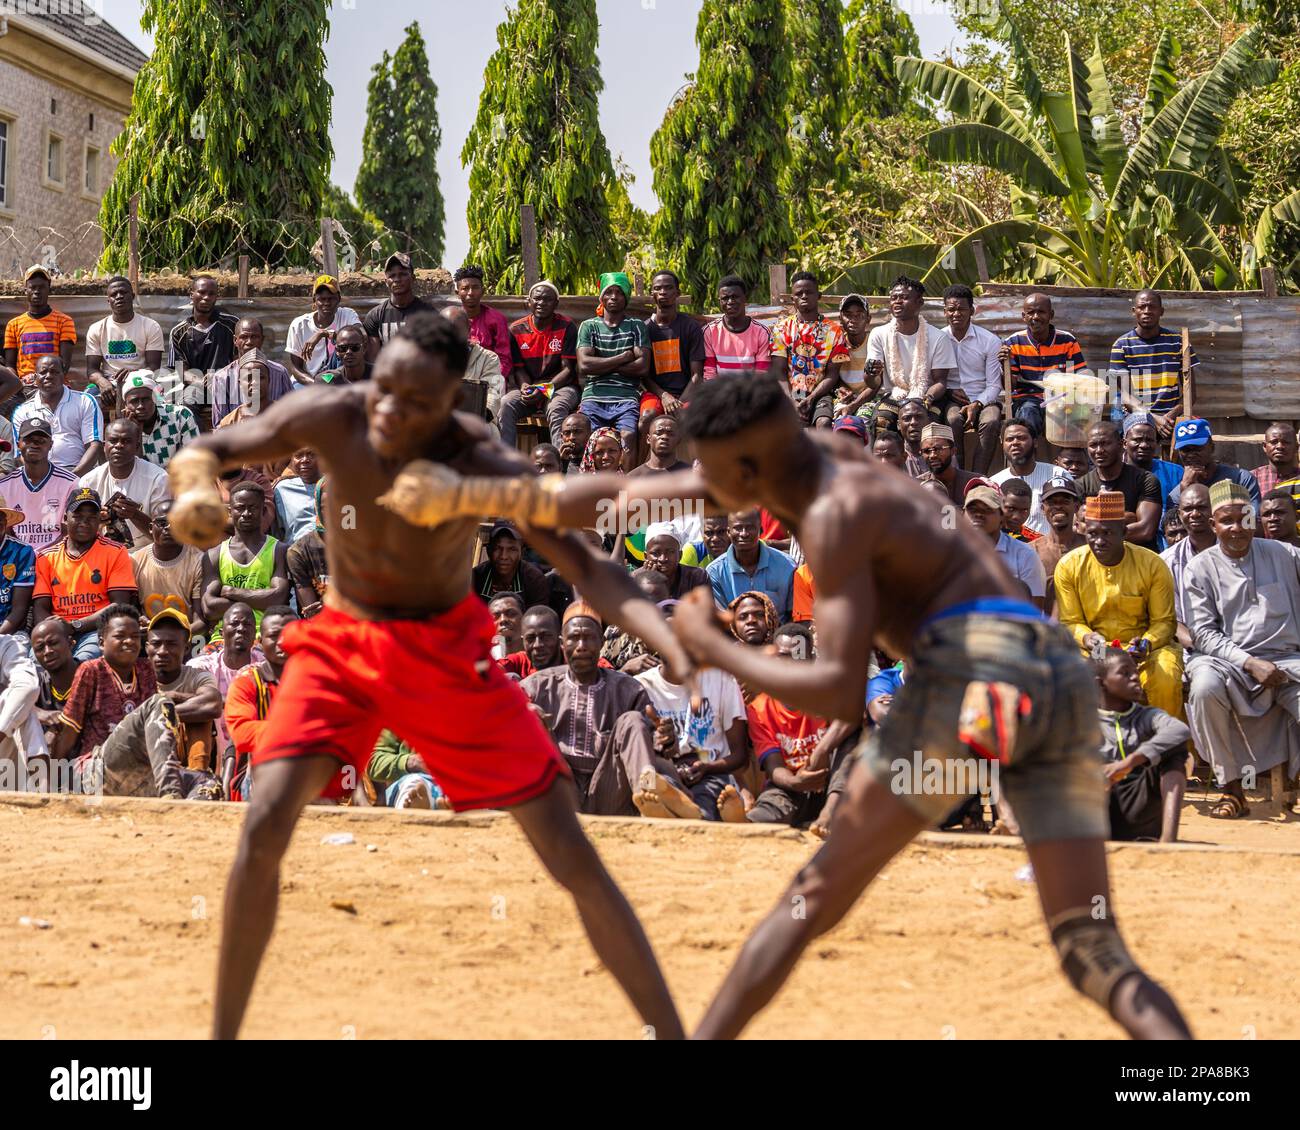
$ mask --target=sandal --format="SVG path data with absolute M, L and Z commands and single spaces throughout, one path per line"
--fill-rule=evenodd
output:
M 1249 814 L 1250 810 L 1244 799 L 1233 794 L 1225 794 L 1211 809 L 1209 815 L 1216 819 L 1238 819 Z

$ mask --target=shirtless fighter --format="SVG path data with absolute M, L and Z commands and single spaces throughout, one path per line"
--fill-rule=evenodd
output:
M 707 589 L 678 605 L 672 625 L 696 662 L 720 668 L 792 707 L 850 724 L 859 723 L 873 639 L 890 654 L 910 658 L 912 674 L 897 694 L 887 719 L 860 746 L 826 843 L 797 874 L 782 899 L 751 936 L 700 1025 L 699 1037 L 733 1037 L 772 999 L 809 943 L 836 925 L 883 866 L 922 830 L 933 825 L 961 799 L 955 792 L 925 795 L 894 770 L 895 759 L 910 761 L 915 750 L 946 763 L 981 755 L 996 760 L 1000 787 L 1018 817 L 1036 877 L 1041 905 L 1065 974 L 1078 991 L 1100 1003 L 1133 1037 L 1184 1039 L 1191 1034 L 1172 1000 L 1131 958 L 1116 927 L 1104 852 L 1108 813 L 1095 731 L 1096 692 L 1072 639 L 1022 598 L 1000 565 L 989 543 L 896 469 L 812 437 L 775 379 L 746 375 L 709 382 L 694 394 L 684 422 L 700 469 L 633 480 L 587 476 L 553 487 L 537 481 L 532 498 L 517 498 L 517 517 L 574 526 L 589 524 L 595 502 L 612 498 L 711 498 L 729 512 L 761 504 L 796 533 L 817 583 L 818 656 L 802 663 L 737 644 L 721 627 Z M 415 522 L 456 515 L 480 488 L 420 463 L 399 475 L 387 503 Z M 946 788 L 976 780 L 976 773 L 943 773 Z M 797 896 L 806 914 L 790 912 Z
M 226 516 L 214 481 L 220 468 L 272 461 L 311 446 L 326 465 L 331 486 L 325 497 L 330 586 L 322 613 L 286 627 L 280 643 L 290 656 L 254 758 L 253 796 L 226 892 L 214 1019 L 216 1037 L 236 1036 L 276 915 L 280 863 L 302 808 L 320 795 L 336 797 L 358 782 L 383 727 L 417 748 L 456 809 L 508 807 L 550 872 L 572 895 L 595 951 L 658 1037 L 680 1036 L 680 1021 L 643 929 L 578 824 L 566 765 L 519 689 L 490 659 L 494 620 L 469 587 L 470 552 L 479 514 L 430 529 L 415 528 L 376 503 L 400 467 L 417 457 L 439 460 L 465 474 L 536 477 L 523 458 L 505 449 L 480 420 L 453 411 L 469 355 L 465 334 L 446 319 L 431 315 L 411 319 L 379 355 L 372 380 L 361 385 L 312 386 L 238 425 L 203 436 L 171 459 L 171 527 L 177 539 L 206 548 L 220 540 Z M 597 557 L 575 537 L 538 534 L 536 545 L 602 614 L 648 641 L 679 674 L 689 671 L 689 661 L 667 624 L 620 567 Z

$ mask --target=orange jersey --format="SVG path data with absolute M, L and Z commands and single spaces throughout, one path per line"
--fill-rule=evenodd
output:
M 124 547 L 98 536 L 90 547 L 78 557 L 69 552 L 67 539 L 63 538 L 37 556 L 34 598 L 50 597 L 54 615 L 69 621 L 91 616 L 111 603 L 109 592 L 113 590 L 128 590 L 134 593 L 137 588 L 130 556 Z

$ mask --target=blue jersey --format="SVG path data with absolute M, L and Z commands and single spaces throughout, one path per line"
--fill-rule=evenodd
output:
M 8 617 L 12 609 L 13 591 L 16 586 L 35 588 L 35 553 L 32 547 L 6 535 L 0 545 L 0 621 Z

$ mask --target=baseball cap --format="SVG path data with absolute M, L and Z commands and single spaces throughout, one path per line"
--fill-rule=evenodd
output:
M 1174 440 L 1175 450 L 1181 450 L 1190 446 L 1200 446 L 1210 442 L 1212 437 L 1210 426 L 1207 420 L 1198 418 L 1180 421 L 1175 427 Z
M 386 270 L 395 262 L 403 266 L 408 270 L 412 270 L 412 259 L 409 254 L 402 252 L 394 252 L 385 260 L 384 269 Z
M 178 609 L 169 607 L 163 609 L 152 617 L 147 623 L 150 630 L 164 620 L 171 620 L 177 623 L 188 632 L 191 628 L 191 623 L 187 616 Z
M 1046 482 L 1040 492 L 1040 498 L 1044 499 L 1055 494 L 1068 494 L 1077 501 L 1082 499 L 1082 493 L 1076 481 L 1072 478 L 1062 475 L 1052 477 Z
M 963 509 L 967 508 L 975 500 L 999 511 L 1003 509 L 1003 496 L 999 487 L 987 479 L 977 478 L 968 483 L 965 489 L 962 502 Z
M 488 544 L 491 545 L 501 536 L 508 536 L 516 540 L 520 540 L 520 535 L 516 527 L 512 522 L 505 520 L 500 520 L 495 522 L 491 529 L 488 540 Z
M 98 509 L 102 509 L 102 503 L 99 493 L 90 487 L 81 487 L 71 494 L 65 508 L 65 514 L 71 513 L 81 505 L 91 503 Z
M 52 438 L 52 425 L 48 419 L 42 415 L 33 415 L 24 419 L 19 428 L 19 440 L 23 439 L 34 433 L 42 433 Z
M 856 304 L 860 304 L 866 311 L 870 312 L 870 306 L 864 297 L 857 293 L 851 293 L 844 296 L 841 300 L 839 306 L 839 310 L 842 315 L 848 306 Z
M 322 288 L 330 290 L 337 294 L 341 293 L 337 280 L 333 275 L 325 274 L 320 274 L 314 281 L 312 289 L 313 294 Z
M 152 370 L 140 370 L 131 373 L 124 379 L 121 392 L 124 398 L 130 392 L 141 389 L 147 389 L 154 393 L 159 392 L 159 387 Z
M 29 266 L 25 271 L 23 277 L 23 281 L 27 282 L 35 275 L 39 274 L 46 278 L 47 282 L 51 280 L 51 276 L 48 269 L 40 264 Z

